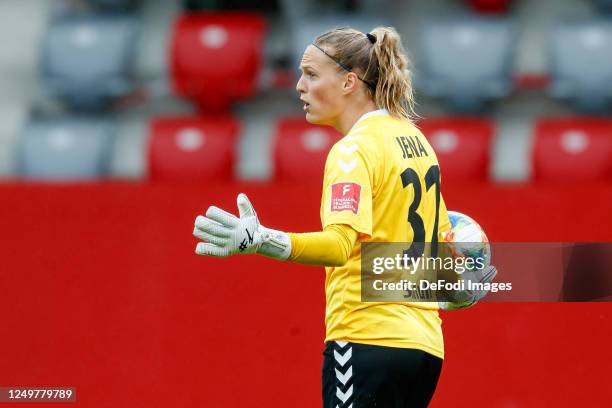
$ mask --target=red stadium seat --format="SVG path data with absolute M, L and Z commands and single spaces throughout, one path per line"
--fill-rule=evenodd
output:
M 324 171 L 325 161 L 330 148 L 343 136 L 330 127 L 317 126 L 310 124 L 301 117 L 286 117 L 279 120 L 277 125 L 274 148 L 275 176 L 277 180 L 322 180 Z
M 202 12 L 184 14 L 178 18 L 174 28 L 171 51 L 171 76 L 175 93 L 193 100 L 201 110 L 227 110 L 232 101 L 248 98 L 254 95 L 259 75 L 264 33 L 264 21 L 260 15 L 248 13 L 229 13 Z
M 230 117 L 162 117 L 153 119 L 150 125 L 150 130 L 148 151 L 149 169 L 149 179 L 157 181 L 192 180 L 229 180 L 233 179 L 234 154 L 239 126 L 238 122 Z
M 502 14 L 508 11 L 511 0 L 468 0 L 472 8 L 477 11 L 481 13 L 496 14 Z
M 463 180 L 484 181 L 488 179 L 491 145 L 494 129 L 492 123 L 486 119 L 476 118 L 432 118 L 419 121 L 418 126 L 432 145 L 440 163 L 441 173 L 444 180 Z
M 577 118 L 547 118 L 539 120 L 535 127 L 534 141 L 532 154 L 533 178 L 538 181 L 559 181 L 557 182 L 612 180 L 612 120 L 601 118 L 594 118 L 581 117 Z

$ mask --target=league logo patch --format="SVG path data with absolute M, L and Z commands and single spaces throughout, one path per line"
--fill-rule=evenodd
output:
M 361 186 L 356 183 L 344 182 L 346 183 L 338 183 L 332 184 L 331 205 L 331 212 L 346 211 L 351 211 L 356 214 L 357 214 L 359 206 Z

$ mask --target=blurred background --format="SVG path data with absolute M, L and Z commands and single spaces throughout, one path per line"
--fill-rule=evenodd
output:
M 0 5 L 0 261 L 0 386 L 77 386 L 77 403 L 87 407 L 148 406 L 205 407 L 319 406 L 324 301 L 323 270 L 251 257 L 218 261 L 194 256 L 193 219 L 213 204 L 234 212 L 236 194 L 248 193 L 265 225 L 289 231 L 317 231 L 323 166 L 328 149 L 341 135 L 306 123 L 295 87 L 301 53 L 318 34 L 346 24 L 365 32 L 381 24 L 397 27 L 411 60 L 421 128 L 439 156 L 443 178 L 442 192 L 449 209 L 467 213 L 481 224 L 492 241 L 545 242 L 612 242 L 612 1 L 608 0 L 319 0 L 1 0 Z M 467 311 L 443 314 L 447 359 L 433 406 L 474 407 L 607 406 L 612 395 L 604 371 L 612 360 L 612 303 L 483 304 Z M 594 301 L 599 299 L 577 294 L 565 283 L 558 300 Z M 582 271 L 574 267 L 564 278 L 571 283 Z
M 379 24 L 396 26 L 412 59 L 419 114 L 426 119 L 420 125 L 440 153 L 446 177 L 527 182 L 537 179 L 553 180 L 565 177 L 571 161 L 573 178 L 603 179 L 611 177 L 610 117 L 612 93 L 612 2 L 605 0 L 562 0 L 514 1 L 507 0 L 313 1 L 134 0 L 66 1 L 3 0 L 0 9 L 2 40 L 0 55 L 0 177 L 12 179 L 154 179 L 219 178 L 246 180 L 268 180 L 286 176 L 294 166 L 318 168 L 335 134 L 305 124 L 295 87 L 301 53 L 317 34 L 334 27 L 348 25 L 367 32 Z

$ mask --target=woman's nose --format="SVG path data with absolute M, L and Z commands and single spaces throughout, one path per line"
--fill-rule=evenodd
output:
M 303 75 L 301 75 L 296 85 L 296 88 L 297 92 L 301 94 L 305 92 L 304 82 L 303 77 L 304 79 Z

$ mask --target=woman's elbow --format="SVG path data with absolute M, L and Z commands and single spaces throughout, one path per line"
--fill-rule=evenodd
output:
M 343 266 L 347 263 L 349 258 L 349 254 L 344 252 L 345 251 L 341 251 L 338 255 L 329 260 L 329 265 L 326 266 L 335 267 L 339 267 Z
M 326 263 L 328 267 L 333 267 L 335 268 L 344 266 L 346 263 L 346 261 L 339 260 L 333 259 L 335 260 L 330 260 L 330 261 Z

